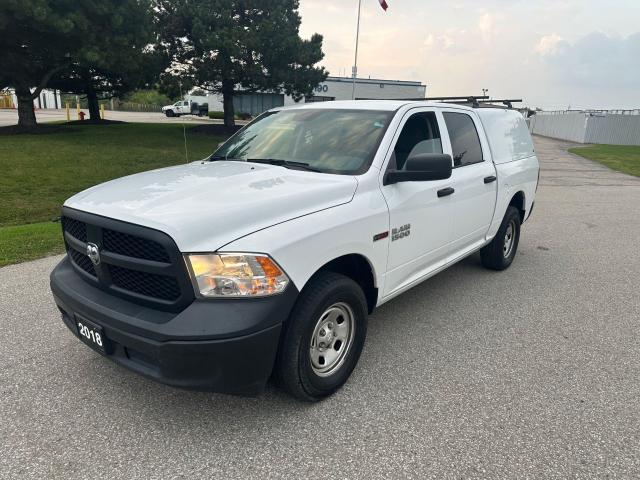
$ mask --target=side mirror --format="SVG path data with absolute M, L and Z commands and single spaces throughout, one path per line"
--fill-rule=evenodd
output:
M 383 183 L 385 185 L 409 181 L 421 181 L 440 180 L 450 178 L 452 173 L 452 159 L 450 155 L 444 154 L 423 153 L 421 154 L 412 155 L 406 160 L 405 170 L 390 170 L 386 173 Z

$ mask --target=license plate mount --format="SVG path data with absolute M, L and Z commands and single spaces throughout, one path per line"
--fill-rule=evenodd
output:
M 82 341 L 93 349 L 104 355 L 108 355 L 110 345 L 102 327 L 91 321 L 83 317 L 76 315 L 75 320 L 78 336 Z

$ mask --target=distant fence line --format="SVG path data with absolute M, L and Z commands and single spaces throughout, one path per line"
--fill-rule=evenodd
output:
M 12 95 L 8 94 L 0 93 L 0 108 L 11 109 L 15 108 Z
M 534 134 L 581 143 L 625 145 L 640 145 L 640 110 L 608 110 L 539 112 L 529 119 L 530 131 Z
M 115 98 L 113 99 L 109 99 L 99 100 L 99 104 L 104 106 L 104 110 L 120 111 L 143 112 L 162 112 L 162 106 L 154 104 L 146 104 L 122 101 Z M 61 108 L 65 108 L 65 106 L 68 102 L 69 107 L 75 109 L 78 103 L 76 99 L 71 96 L 65 96 L 62 100 Z M 81 109 L 88 109 L 88 104 L 86 98 L 81 98 L 79 102 Z
M 116 101 L 111 104 L 111 102 L 105 102 L 105 109 L 109 110 L 122 111 L 147 112 L 161 112 L 163 107 L 159 105 L 149 104 L 144 104 L 129 102 L 120 102 Z
M 597 114 L 609 114 L 632 115 L 640 115 L 640 109 L 588 109 L 586 110 L 567 110 L 545 111 L 539 112 L 540 114 L 547 115 L 558 115 L 578 113 Z

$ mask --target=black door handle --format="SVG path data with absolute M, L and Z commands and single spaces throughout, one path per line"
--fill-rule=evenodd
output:
M 495 181 L 496 181 L 497 177 L 492 175 L 493 176 L 488 176 L 484 178 L 484 183 L 486 184 L 491 183 Z
M 437 191 L 437 195 L 438 197 L 442 197 L 447 196 L 453 194 L 455 190 L 451 187 L 447 187 Z

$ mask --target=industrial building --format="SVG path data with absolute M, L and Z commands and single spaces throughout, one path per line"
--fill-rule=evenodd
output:
M 365 98 L 372 99 L 397 99 L 424 98 L 426 94 L 426 86 L 419 81 L 394 80 L 363 78 L 357 78 L 355 88 L 355 99 Z M 247 113 L 254 116 L 275 107 L 297 104 L 291 96 L 281 94 L 256 92 L 258 93 L 235 94 L 234 99 L 234 106 L 236 113 Z M 315 87 L 312 96 L 304 98 L 300 102 L 311 102 L 341 100 L 352 100 L 353 82 L 351 77 L 330 77 Z M 207 96 L 206 100 L 210 111 L 223 111 L 222 95 L 213 94 Z M 200 100 L 193 98 L 193 100 L 203 102 L 204 98 Z

